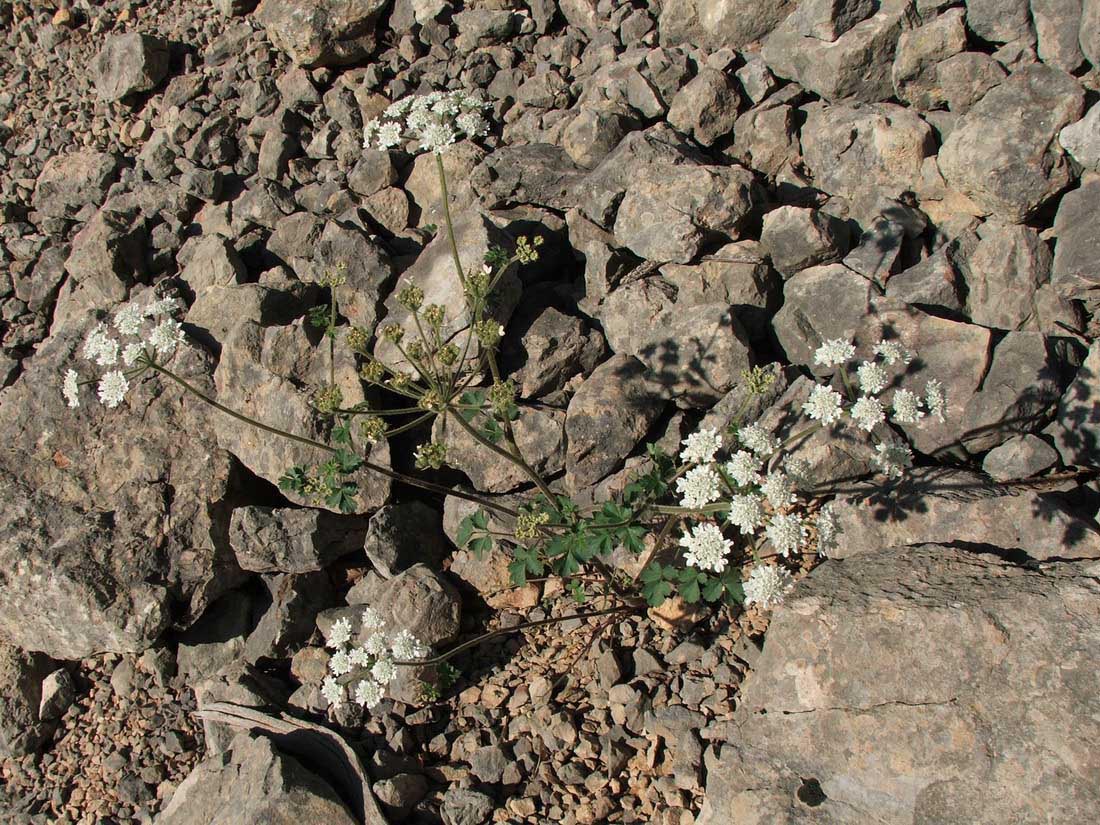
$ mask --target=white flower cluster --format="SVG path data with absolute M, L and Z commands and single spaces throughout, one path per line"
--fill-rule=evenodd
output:
M 97 366 L 110 368 L 97 379 L 81 381 L 79 374 L 74 368 L 66 371 L 62 385 L 62 392 L 69 408 L 80 407 L 80 389 L 83 384 L 97 384 L 97 397 L 107 408 L 115 408 L 123 401 L 134 373 L 142 371 L 134 366 L 143 353 L 163 359 L 169 358 L 184 341 L 185 337 L 179 322 L 170 316 L 179 308 L 174 298 L 163 298 L 143 306 L 132 302 L 117 311 L 110 324 L 100 323 L 90 331 L 85 340 L 81 353 L 84 358 Z
M 489 105 L 475 95 L 462 91 L 436 92 L 403 99 L 392 104 L 377 118 L 369 122 L 364 129 L 364 147 L 386 151 L 411 140 L 417 141 L 421 149 L 438 153 L 454 143 L 462 136 L 473 138 L 487 134 L 489 124 L 481 113 Z
M 331 707 L 338 708 L 350 697 L 355 703 L 371 710 L 380 703 L 387 687 L 397 676 L 397 662 L 426 658 L 429 650 L 405 628 L 387 638 L 385 631 L 385 623 L 374 608 L 366 607 L 361 617 L 359 636 L 360 643 L 352 646 L 353 632 L 352 623 L 345 617 L 333 623 L 327 637 L 327 645 L 335 649 L 329 660 L 329 673 L 322 682 L 321 693 Z
M 750 573 L 749 577 L 744 583 L 745 605 L 757 605 L 764 609 L 768 609 L 781 602 L 785 594 L 793 585 L 792 576 L 784 569 L 775 565 L 765 564 L 756 564 Z

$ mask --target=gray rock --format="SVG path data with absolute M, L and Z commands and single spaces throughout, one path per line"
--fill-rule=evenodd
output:
M 966 46 L 966 31 L 963 19 L 965 12 L 961 9 L 952 9 L 921 26 L 902 33 L 899 39 L 892 70 L 893 85 L 898 97 L 918 109 L 923 110 L 942 108 L 947 102 L 946 94 L 939 84 L 938 63 L 965 50 Z
M 569 447 L 566 464 L 566 483 L 575 491 L 600 479 L 618 467 L 659 416 L 663 407 L 661 388 L 649 379 L 645 365 L 630 355 L 616 355 L 596 368 L 574 394 L 567 411 L 566 430 Z
M 316 614 L 337 601 L 328 574 L 323 571 L 316 572 L 284 574 L 264 578 L 271 600 L 258 622 L 245 641 L 242 656 L 245 661 L 254 664 L 263 660 L 284 659 L 309 640 L 314 631 Z
M 1035 33 L 1032 29 L 1028 0 L 970 0 L 966 5 L 966 18 L 968 27 L 981 38 L 993 43 L 1006 43 L 1021 40 L 1034 42 Z
M 787 21 L 799 34 L 827 42 L 832 42 L 859 23 L 871 16 L 876 10 L 876 4 L 867 0 L 849 3 L 838 0 L 808 0 L 799 4 Z
M 759 55 L 747 55 L 745 64 L 735 73 L 745 93 L 754 104 L 759 104 L 778 87 L 778 83 Z
M 988 92 L 960 120 L 943 145 L 938 156 L 939 166 L 948 184 L 964 193 L 980 207 L 1008 221 L 1022 222 L 1049 198 L 1066 186 L 1071 177 L 1070 166 L 1055 140 L 1062 127 L 1079 119 L 1083 113 L 1084 99 L 1081 87 L 1073 77 L 1053 68 L 1037 64 L 1017 70 L 1002 83 Z
M 1044 493 L 1028 489 L 1003 490 L 976 473 L 938 468 L 918 468 L 887 492 L 868 484 L 854 493 L 839 497 L 833 505 L 844 531 L 840 546 L 832 555 L 838 559 L 882 551 L 885 547 L 955 542 L 1024 553 L 1036 560 L 1100 558 L 1100 533 L 1062 501 L 1058 493 Z
M 1083 0 L 1081 21 L 1079 33 L 1079 44 L 1084 55 L 1094 67 L 1100 67 L 1100 5 L 1094 0 Z
M 671 101 L 667 117 L 668 123 L 683 133 L 692 135 L 697 142 L 708 147 L 732 132 L 741 100 L 740 95 L 731 79 L 723 72 L 713 69 L 702 69 L 699 74 L 680 90 Z
M 879 292 L 872 283 L 841 264 L 829 264 L 804 270 L 787 280 L 783 287 L 784 303 L 774 319 L 775 335 L 791 363 L 813 366 L 813 352 L 827 339 L 849 338 L 868 314 L 871 300 Z
M 454 14 L 453 21 L 458 30 L 455 40 L 455 48 L 460 53 L 467 53 L 481 47 L 491 46 L 504 42 L 518 33 L 521 20 L 520 16 L 506 9 L 469 9 Z
M 481 792 L 453 785 L 443 794 L 440 814 L 445 825 L 481 825 L 487 821 L 495 808 L 492 798 Z
M 374 577 L 365 578 L 348 593 L 348 603 L 353 606 L 368 605 L 380 614 L 389 633 L 406 628 L 424 644 L 435 646 L 451 641 L 457 634 L 460 626 L 461 600 L 455 587 L 442 576 L 423 564 L 418 564 L 389 579 Z
M 323 569 L 336 559 L 362 547 L 366 526 L 361 518 L 337 516 L 323 511 L 305 508 L 279 508 L 248 506 L 234 509 L 230 520 L 229 539 L 239 563 L 243 569 L 263 573 L 274 572 L 301 573 Z
M 589 311 L 612 290 L 622 277 L 638 261 L 634 256 L 618 247 L 613 235 L 585 217 L 578 208 L 566 213 L 569 243 L 575 255 L 584 265 L 584 287 L 585 297 L 581 306 L 585 311 Z
M 687 0 L 663 5 L 659 19 L 660 42 L 666 46 L 685 44 L 713 49 L 726 48 L 738 50 L 771 31 L 795 8 L 796 4 L 787 0 L 769 0 L 763 3 L 755 3 L 744 0 Z
M 386 812 L 397 818 L 405 818 L 411 811 L 427 794 L 430 789 L 426 779 L 421 774 L 403 773 L 390 778 L 381 780 L 372 784 L 372 790 Z
M 438 417 L 433 429 L 433 438 L 446 444 L 448 463 L 466 473 L 475 489 L 482 492 L 503 493 L 531 483 L 530 477 L 514 463 L 476 441 L 468 432 L 453 421 L 448 420 L 444 426 L 444 418 Z M 565 413 L 559 409 L 530 405 L 521 405 L 519 418 L 512 423 L 515 438 L 526 462 L 542 476 L 555 475 L 563 469 L 566 453 L 564 435 Z
M 612 104 L 603 106 L 589 105 L 581 106 L 576 115 L 563 130 L 561 138 L 562 147 L 574 163 L 583 168 L 590 169 L 599 164 L 619 143 L 628 132 L 637 127 L 638 121 L 629 111 Z
M 434 567 L 442 562 L 449 549 L 440 526 L 440 513 L 417 500 L 398 504 L 386 505 L 371 517 L 363 544 L 367 557 L 378 572 L 385 577 L 392 577 L 420 562 Z
M 1100 172 L 1100 105 L 1093 105 L 1082 119 L 1063 128 L 1059 134 L 1059 143 L 1086 171 Z
M 964 114 L 991 89 L 1001 83 L 1009 75 L 1003 66 L 990 56 L 979 52 L 962 52 L 946 59 L 936 66 L 936 88 L 943 90 L 943 97 L 951 113 Z
M 953 311 L 961 310 L 963 306 L 962 296 L 967 284 L 960 271 L 958 244 L 949 242 L 919 264 L 890 276 L 886 283 L 886 296 L 908 304 L 936 307 Z
M 119 160 L 115 155 L 89 150 L 84 150 L 55 156 L 46 161 L 36 182 L 31 202 L 35 210 L 48 217 L 73 218 L 82 209 L 89 205 L 97 206 L 102 203 L 111 185 L 117 180 L 120 168 Z
M 348 185 L 351 190 L 364 197 L 368 197 L 396 183 L 397 175 L 390 153 L 367 148 L 347 176 Z
M 157 87 L 167 74 L 169 63 L 168 43 L 159 38 L 135 32 L 110 36 L 95 59 L 92 69 L 95 84 L 99 97 L 108 101 L 118 101 L 133 93 L 149 91 Z
M 417 212 L 415 225 L 422 226 L 427 224 L 444 225 L 444 217 L 442 209 L 442 191 L 436 162 L 431 153 L 421 153 L 414 161 L 403 186 L 412 201 Z M 459 215 L 476 200 L 476 195 L 468 184 L 469 176 L 486 154 L 485 150 L 470 141 L 463 141 L 449 148 L 443 156 L 443 161 L 453 213 Z
M 1094 466 L 1100 450 L 1100 343 L 1094 342 L 1076 376 L 1061 398 L 1054 421 L 1044 432 L 1053 437 L 1055 445 L 1064 463 L 1073 466 Z
M 76 687 L 70 672 L 62 667 L 50 673 L 41 683 L 41 697 L 38 712 L 39 720 L 53 720 L 60 719 L 76 699 Z
M 257 4 L 257 0 L 215 0 L 215 6 L 220 13 L 227 17 L 242 16 L 252 11 Z
M 214 286 L 206 289 L 198 295 L 185 316 L 192 335 L 219 352 L 230 332 L 243 318 L 255 319 L 262 325 L 288 324 L 300 315 L 303 298 L 300 281 L 282 281 L 288 289 L 280 289 L 276 283 L 244 283 L 224 287 Z
M 1078 0 L 1030 0 L 1030 11 L 1037 38 L 1037 53 L 1041 61 L 1067 72 L 1073 72 L 1080 68 L 1085 60 L 1078 37 L 1081 21 L 1083 4 Z
M 236 250 L 227 240 L 217 235 L 204 235 L 196 239 L 194 244 L 188 244 L 189 257 L 180 274 L 181 278 L 196 295 L 214 287 L 227 287 L 245 280 L 247 273 L 244 264 Z
M 17 759 L 36 752 L 51 735 L 56 727 L 57 715 L 40 713 L 44 681 L 57 665 L 49 657 L 38 653 L 25 652 L 10 644 L 0 643 L 0 758 Z
M 136 211 L 116 211 L 103 208 L 98 211 L 73 238 L 71 250 L 64 267 L 81 291 L 80 321 L 84 321 L 88 309 L 106 309 L 124 300 L 128 294 L 128 286 L 145 273 L 147 237 L 143 224 Z
M 177 662 L 179 672 L 188 684 L 197 684 L 213 677 L 225 668 L 236 662 L 240 661 L 248 634 L 254 629 L 253 610 L 253 599 L 243 591 L 228 593 L 213 603 L 196 622 L 178 637 Z
M 765 214 L 760 242 L 763 251 L 769 255 L 776 270 L 788 277 L 806 268 L 838 260 L 848 251 L 848 231 L 843 222 L 819 210 L 789 206 L 782 206 Z
M 470 183 L 486 209 L 499 209 L 519 204 L 533 204 L 565 212 L 574 205 L 575 196 L 573 190 L 584 174 L 572 161 L 562 148 L 545 143 L 502 147 L 488 155 L 471 174 Z
M 1030 434 L 1013 437 L 989 452 L 983 461 L 982 468 L 993 480 L 1002 482 L 1030 478 L 1038 475 L 1058 462 L 1059 458 L 1057 451 L 1041 438 Z
M 1053 324 L 1043 328 L 1043 317 L 1037 292 L 1051 278 L 1052 254 L 1035 230 L 1025 226 L 987 222 L 977 229 L 980 240 L 973 251 L 967 255 L 967 308 L 972 322 L 1000 329 L 1035 329 L 1053 333 Z
M 358 821 L 345 806 L 331 786 L 296 759 L 278 750 L 271 739 L 242 732 L 233 739 L 227 753 L 210 756 L 199 764 L 175 791 L 169 803 L 156 819 L 157 825 L 195 825 L 220 821 L 229 818 L 244 825 L 281 822 L 324 822 L 330 825 L 355 825 Z
M 501 745 L 490 745 L 479 748 L 472 753 L 469 758 L 472 773 L 480 781 L 491 784 L 500 782 L 506 768 L 511 762 L 512 758 L 506 750 Z
M 1057 238 L 1051 273 L 1051 283 L 1062 296 L 1083 301 L 1091 309 L 1100 304 L 1100 276 L 1095 263 L 1100 252 L 1100 231 L 1092 217 L 1100 204 L 1100 174 L 1089 174 L 1084 177 L 1079 188 L 1066 194 L 1060 202 L 1052 233 Z
M 617 240 L 641 258 L 661 262 L 691 263 L 707 241 L 717 236 L 736 240 L 739 231 L 760 201 L 760 194 L 751 172 L 739 166 L 705 166 L 675 165 L 661 170 L 659 179 L 639 174 L 627 187 L 616 214 L 614 233 Z
M 806 120 L 801 133 L 803 155 L 816 187 L 832 194 L 852 198 L 869 186 L 877 187 L 885 196 L 895 198 L 900 194 L 918 187 L 923 159 L 933 153 L 935 144 L 931 126 L 910 110 L 888 103 L 857 107 L 845 104 L 830 105 L 818 102 L 805 105 Z
M 301 148 L 296 138 L 292 135 L 277 129 L 269 129 L 261 141 L 257 164 L 257 173 L 259 177 L 270 180 L 278 181 L 287 173 L 289 161 L 298 154 Z
M 519 398 L 537 398 L 560 390 L 577 373 L 589 374 L 606 352 L 602 335 L 578 317 L 564 314 L 553 307 L 547 307 L 540 311 L 521 334 L 521 339 L 514 347 L 505 350 L 506 361 L 523 365 L 510 375 L 517 382 Z
M 301 382 L 309 380 L 315 388 L 328 383 L 328 351 L 311 344 L 302 321 L 293 326 L 264 328 L 254 321 L 244 320 L 230 332 L 223 346 L 215 377 L 218 400 L 229 407 L 280 429 L 317 440 L 324 438 L 329 424 L 315 412 L 308 393 L 301 388 Z M 218 443 L 235 455 L 254 472 L 274 484 L 294 465 L 312 467 L 327 457 L 320 450 L 283 439 L 275 439 L 243 422 L 226 416 L 219 419 L 217 429 Z M 389 495 L 390 481 L 364 470 L 358 474 L 359 493 L 356 499 L 356 513 L 370 512 L 383 504 Z M 336 384 L 342 391 L 344 403 L 353 405 L 364 399 L 353 356 L 348 350 L 337 349 Z M 388 445 L 379 441 L 368 453 L 368 459 L 388 466 Z M 286 496 L 297 503 L 326 507 L 325 503 L 304 499 L 296 493 L 285 491 Z
M 295 64 L 308 68 L 339 65 L 354 62 L 364 57 L 374 49 L 376 36 L 375 25 L 379 16 L 389 4 L 389 0 L 352 0 L 336 4 L 329 0 L 263 0 L 253 18 L 263 26 L 273 45 L 288 54 Z
M 1096 614 L 1075 608 L 1096 599 L 1095 565 L 1065 564 L 1035 570 L 967 550 L 927 546 L 892 549 L 816 569 L 773 614 L 762 656 L 746 679 L 730 731 L 734 735 L 708 767 L 707 797 L 697 822 L 706 825 L 728 822 L 844 823 L 975 822 L 1087 819 L 1100 801 L 1088 762 L 1076 758 L 1100 732 L 1094 717 L 1095 693 L 1086 675 L 1064 665 L 1096 647 Z M 886 759 L 891 770 L 878 770 Z
M 770 177 L 776 177 L 789 171 L 799 162 L 801 151 L 799 144 L 796 111 L 789 105 L 772 105 L 767 101 L 762 105 L 755 107 L 738 117 L 734 130 L 735 140 L 732 151 L 741 163 Z
M 850 98 L 866 102 L 884 101 L 895 95 L 891 80 L 891 68 L 898 40 L 902 32 L 910 27 L 911 8 L 908 0 L 892 0 L 881 5 L 877 13 L 847 30 L 832 42 L 803 34 L 799 29 L 797 13 L 792 15 L 765 38 L 761 53 L 770 70 L 779 77 L 789 79 L 829 101 Z M 848 5 L 826 1 L 819 4 L 825 9 L 855 9 L 860 15 L 866 7 L 862 4 Z M 839 29 L 834 18 L 833 29 Z

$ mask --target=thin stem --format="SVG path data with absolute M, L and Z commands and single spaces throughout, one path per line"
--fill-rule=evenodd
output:
M 427 420 L 435 416 L 435 412 L 430 411 L 421 415 L 415 419 L 400 426 L 386 430 L 386 436 L 391 437 L 415 428 Z
M 528 465 L 521 457 L 499 447 L 481 435 L 460 415 L 455 415 L 454 418 L 467 433 L 484 446 L 518 466 L 535 484 L 555 509 L 560 513 L 551 490 L 535 470 Z
M 711 514 L 728 510 L 730 506 L 730 502 L 726 501 L 709 504 L 694 508 L 677 506 L 663 505 L 653 505 L 652 509 L 657 513 L 673 515 L 678 515 Z
M 783 448 L 806 436 L 810 435 L 824 427 L 824 423 L 817 423 L 806 428 L 798 432 L 793 434 L 783 441 L 776 453 L 777 455 L 782 452 Z
M 680 520 L 678 516 L 672 515 L 665 523 L 657 537 L 652 548 L 643 560 L 637 573 L 632 580 L 631 586 L 636 585 L 642 573 L 663 546 L 665 540 L 675 524 Z
M 463 651 L 496 637 L 507 635 L 520 631 L 576 619 L 581 620 L 631 611 L 639 609 L 636 605 L 620 605 L 615 607 L 609 608 L 603 610 L 578 613 L 535 621 L 526 622 L 515 626 L 501 629 L 484 634 L 458 645 L 444 653 L 432 658 L 420 660 L 395 660 L 393 664 L 404 666 L 425 666 L 443 663 Z
M 330 453 L 336 452 L 336 448 L 318 441 L 282 430 L 260 422 L 221 404 L 166 368 L 150 360 L 147 366 L 166 376 L 209 405 L 230 416 L 263 431 Z M 398 472 L 364 459 L 363 467 L 393 480 L 446 496 L 452 496 L 476 503 L 486 508 L 513 518 L 519 516 L 518 511 L 457 489 L 453 489 Z
M 441 154 L 437 151 L 435 155 L 438 173 L 440 180 L 444 215 L 453 258 L 461 285 L 465 288 L 466 280 L 461 262 L 449 204 L 449 194 L 444 166 Z

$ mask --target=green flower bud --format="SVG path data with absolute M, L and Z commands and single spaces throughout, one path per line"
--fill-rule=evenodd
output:
M 395 344 L 399 343 L 402 339 L 405 333 L 404 329 L 400 324 L 392 323 L 384 326 L 382 330 L 383 337 Z
M 516 395 L 516 389 L 514 381 L 510 379 L 502 382 L 500 381 L 495 382 L 490 388 L 488 392 L 488 399 L 494 411 L 501 415 L 505 414 L 514 402 Z
M 363 439 L 369 444 L 373 444 L 383 439 L 386 433 L 386 426 L 385 422 L 381 417 L 372 415 L 364 418 L 360 424 L 360 432 Z
M 445 462 L 446 456 L 446 448 L 444 444 L 436 442 L 429 442 L 419 446 L 414 453 L 416 469 L 440 469 Z
M 343 399 L 342 392 L 338 386 L 334 385 L 330 385 L 321 388 L 316 391 L 313 396 L 313 404 L 316 409 L 323 414 L 331 414 L 342 406 Z
M 357 326 L 350 328 L 346 334 L 346 344 L 354 351 L 361 352 L 365 352 L 370 340 L 371 335 L 369 331 L 362 327 Z
M 458 347 L 452 343 L 447 343 L 437 351 L 437 359 L 445 366 L 451 366 L 456 363 L 460 355 Z
M 474 332 L 479 342 L 485 346 L 491 347 L 497 344 L 504 334 L 504 328 L 499 322 L 492 318 L 485 318 L 475 324 Z
M 407 284 L 398 294 L 397 299 L 400 304 L 410 311 L 415 312 L 420 309 L 424 299 L 424 293 L 421 288 L 413 284 Z
M 385 367 L 381 362 L 373 358 L 369 358 L 361 368 L 359 373 L 362 378 L 370 383 L 380 383 L 385 373 Z
M 433 304 L 427 306 L 424 310 L 423 317 L 427 323 L 433 327 L 438 328 L 442 326 L 445 316 L 445 308 L 437 304 Z

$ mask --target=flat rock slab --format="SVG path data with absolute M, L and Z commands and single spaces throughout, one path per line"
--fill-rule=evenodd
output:
M 719 758 L 709 762 L 707 796 L 698 825 L 802 823 L 909 825 L 917 823 L 1089 822 L 1100 804 L 1100 757 L 1093 745 L 1100 734 L 1100 706 L 1092 663 L 1100 653 L 1100 565 L 1069 563 L 1026 569 L 996 557 L 933 545 L 891 549 L 839 563 L 827 562 L 800 583 L 772 618 L 761 657 L 745 681 L 741 700 Z

